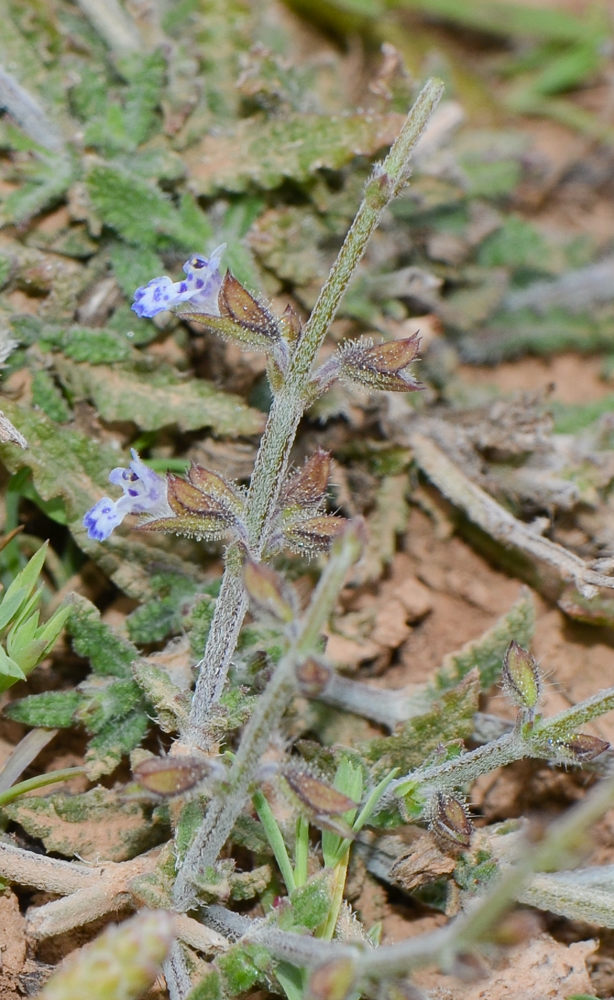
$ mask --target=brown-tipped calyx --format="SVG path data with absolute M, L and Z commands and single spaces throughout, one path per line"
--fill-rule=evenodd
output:
M 425 387 L 406 369 L 415 360 L 419 349 L 420 340 L 417 333 L 408 338 L 386 342 L 376 345 L 367 340 L 352 342 L 342 346 L 335 357 L 338 364 L 339 377 L 372 389 L 391 391 L 416 391 Z
M 295 345 L 301 337 L 303 327 L 301 320 L 295 309 L 289 303 L 280 319 L 280 324 L 284 338 L 288 344 Z
M 322 515 L 316 517 L 296 520 L 284 525 L 283 530 L 284 541 L 293 551 L 307 555 L 328 551 L 335 539 L 348 523 L 345 518 L 332 515 Z
M 178 312 L 179 317 L 199 323 L 216 332 L 226 339 L 237 341 L 248 349 L 269 352 L 283 339 L 279 325 L 267 307 L 255 299 L 247 289 L 235 278 L 228 271 L 223 280 L 218 297 L 219 316 L 188 310 Z
M 583 765 L 593 760 L 610 749 L 610 743 L 592 735 L 581 733 L 577 733 L 569 736 L 550 741 L 550 746 L 553 751 L 553 759 L 559 762 L 574 765 Z
M 211 776 L 212 766 L 206 759 L 193 756 L 155 757 L 144 760 L 133 768 L 133 775 L 138 784 L 151 794 L 161 799 L 167 799 L 182 795 L 190 791 L 205 779 Z
M 283 773 L 283 777 L 292 791 L 303 804 L 317 816 L 334 816 L 341 817 L 349 811 L 356 809 L 357 803 L 352 799 L 325 782 L 308 774 L 287 769 Z
M 437 792 L 430 811 L 430 828 L 441 849 L 451 853 L 457 853 L 469 848 L 473 829 L 471 821 L 462 802 L 455 797 L 442 792 Z
M 231 529 L 239 524 L 239 516 L 242 510 L 242 499 L 221 477 L 197 465 L 193 465 L 189 470 L 185 479 L 173 473 L 167 473 L 167 501 L 172 515 L 142 522 L 137 526 L 139 530 L 169 532 L 199 539 L 222 539 Z
M 502 685 L 503 689 L 512 702 L 532 716 L 539 702 L 541 690 L 541 680 L 537 664 L 533 656 L 513 639 L 508 648 L 504 658 L 502 673 Z
M 325 499 L 330 473 L 331 458 L 330 453 L 322 449 L 318 449 L 311 457 L 306 460 L 302 468 L 289 477 L 282 490 L 280 498 L 281 507 L 292 506 L 297 506 L 303 509 L 319 508 Z

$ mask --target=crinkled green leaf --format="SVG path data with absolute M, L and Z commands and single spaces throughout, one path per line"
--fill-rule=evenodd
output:
M 192 197 L 184 196 L 178 209 L 159 188 L 122 168 L 108 165 L 98 165 L 91 170 L 87 179 L 88 190 L 93 205 L 103 222 L 114 230 L 128 242 L 151 249 L 176 245 L 188 253 L 203 249 L 210 240 L 212 230 L 206 216 L 198 209 Z
M 12 820 L 17 821 L 30 835 L 42 840 L 47 850 L 71 857 L 76 854 L 86 860 L 119 862 L 134 857 L 158 843 L 167 835 L 168 830 L 159 814 L 151 815 L 149 808 L 141 803 L 123 801 L 118 792 L 99 787 L 78 795 L 55 794 L 21 799 L 4 807 Z
M 419 766 L 440 744 L 469 738 L 473 731 L 473 717 L 478 708 L 480 685 L 478 673 L 476 669 L 465 676 L 455 688 L 446 692 L 434 703 L 429 711 L 406 722 L 401 730 L 388 737 L 377 737 L 362 745 L 361 752 L 377 765 L 378 774 L 398 766 L 404 774 Z
M 51 374 L 45 370 L 37 371 L 32 380 L 32 398 L 33 404 L 41 409 L 53 420 L 59 423 L 67 422 L 71 415 L 70 410 Z
M 61 728 L 68 728 L 73 724 L 74 714 L 84 697 L 76 690 L 52 691 L 26 697 L 11 703 L 5 708 L 4 713 L 13 720 L 32 727 Z
M 512 639 L 524 647 L 528 647 L 532 640 L 535 628 L 535 607 L 530 591 L 523 587 L 519 597 L 510 610 L 480 637 L 465 644 L 460 650 L 446 655 L 434 679 L 433 692 L 441 692 L 456 686 L 460 680 L 474 668 L 479 670 L 481 686 L 485 691 L 499 680 L 505 653 Z
M 72 597 L 71 611 L 67 626 L 67 630 L 73 639 L 73 647 L 78 654 L 89 659 L 93 671 L 102 676 L 112 676 L 126 679 L 131 678 L 130 664 L 139 656 L 138 650 L 129 641 L 118 635 L 105 623 L 101 620 L 100 611 L 89 601 L 78 594 Z
M 86 682 L 81 688 L 86 697 L 78 709 L 77 718 L 91 733 L 96 734 L 102 731 L 111 722 L 121 720 L 137 708 L 145 712 L 142 690 L 136 682 L 130 679 L 120 679 L 105 683 L 90 684 Z
M 339 170 L 358 156 L 371 156 L 392 143 L 404 120 L 402 115 L 394 113 L 383 115 L 372 113 L 368 115 L 359 114 L 330 116 L 311 114 L 292 114 L 284 119 L 265 120 L 256 117 L 239 121 L 231 134 L 208 134 L 185 155 L 192 188 L 199 194 L 213 194 L 218 191 L 244 192 L 254 186 L 264 189 L 275 188 L 288 178 L 301 184 L 313 178 L 320 169 Z
M 78 398 L 90 399 L 94 402 L 102 418 L 108 421 L 131 421 L 144 430 L 152 430 L 175 424 L 183 431 L 210 427 L 218 434 L 232 436 L 259 433 L 263 428 L 264 418 L 260 412 L 247 406 L 238 396 L 221 391 L 205 380 L 183 379 L 171 370 L 160 370 L 144 375 L 122 368 L 95 368 L 87 364 L 76 364 L 66 359 L 57 359 L 57 370 L 64 384 Z
M 149 720 L 143 709 L 137 709 L 120 720 L 113 720 L 107 723 L 90 741 L 85 757 L 85 764 L 86 772 L 90 780 L 95 780 L 101 776 L 112 772 L 119 764 L 123 758 L 139 745 L 145 736 L 149 725 Z
M 129 359 L 132 353 L 132 346 L 130 341 L 126 336 L 109 329 L 92 329 L 77 327 L 73 327 L 63 332 L 59 345 L 66 356 L 77 362 L 88 362 L 92 364 L 108 364 Z

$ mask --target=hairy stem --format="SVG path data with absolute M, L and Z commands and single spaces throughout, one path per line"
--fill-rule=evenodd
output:
M 176 880 L 174 894 L 175 904 L 179 910 L 189 909 L 194 901 L 193 878 L 215 862 L 235 823 L 246 801 L 258 767 L 271 735 L 278 724 L 296 689 L 295 669 L 314 651 L 322 629 L 332 611 L 347 572 L 359 553 L 361 545 L 360 534 L 351 524 L 334 545 L 329 562 L 318 584 L 295 639 L 278 664 L 246 727 L 222 793 L 214 797 L 209 804 L 206 815 L 186 855 Z
M 406 976 L 414 969 L 435 963 L 444 970 L 449 970 L 455 957 L 490 939 L 497 922 L 513 902 L 524 895 L 525 886 L 533 873 L 554 868 L 567 863 L 570 851 L 574 851 L 582 843 L 583 835 L 610 807 L 614 798 L 614 777 L 609 777 L 592 789 L 582 801 L 551 826 L 541 844 L 525 844 L 522 855 L 482 898 L 474 902 L 469 910 L 444 927 L 429 933 L 375 949 L 365 947 L 358 943 L 326 942 L 262 925 L 246 935 L 246 939 L 260 942 L 276 957 L 300 967 L 314 968 L 326 961 L 349 958 L 354 966 L 357 984 L 369 988 L 369 983 L 395 980 Z
M 533 729 L 527 733 L 515 731 L 442 764 L 435 764 L 398 779 L 391 784 L 389 791 L 400 797 L 417 790 L 419 797 L 426 801 L 432 792 L 445 791 L 473 781 L 482 774 L 525 757 L 548 758 L 557 756 L 556 741 L 568 738 L 575 733 L 578 727 L 605 713 L 614 709 L 614 688 L 608 688 L 547 720 L 537 719 Z
M 440 81 L 428 80 L 383 164 L 377 166 L 367 184 L 363 201 L 331 272 L 322 290 L 295 351 L 283 386 L 274 399 L 256 460 L 246 504 L 245 516 L 250 547 L 254 558 L 261 558 L 268 542 L 269 530 L 286 472 L 291 449 L 307 400 L 306 390 L 316 356 L 345 291 L 387 206 L 407 182 L 410 170 L 410 157 L 442 95 L 443 85 Z M 206 737 L 206 721 L 212 706 L 222 691 L 246 608 L 239 575 L 234 565 L 234 546 L 230 546 L 233 562 L 228 561 L 219 606 L 223 595 L 226 607 L 214 616 L 203 658 L 201 674 L 208 674 L 197 684 L 189 720 L 189 733 L 200 731 L 200 745 Z

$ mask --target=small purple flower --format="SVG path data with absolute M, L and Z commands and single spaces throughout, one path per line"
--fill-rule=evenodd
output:
M 141 318 L 145 317 L 150 318 L 182 302 L 189 301 L 191 306 L 210 315 L 219 316 L 219 310 L 217 302 L 222 280 L 219 270 L 220 260 L 226 244 L 222 244 L 213 251 L 209 259 L 199 254 L 192 255 L 183 267 L 186 277 L 183 281 L 174 283 L 167 275 L 152 279 L 148 284 L 137 289 L 134 296 L 133 310 Z
M 157 518 L 175 516 L 167 500 L 167 480 L 153 471 L 141 461 L 136 451 L 131 449 L 132 459 L 129 469 L 115 468 L 109 475 L 110 482 L 122 488 L 124 494 L 118 500 L 114 501 L 107 497 L 102 498 L 84 516 L 83 523 L 90 539 L 101 542 L 106 540 L 127 514 L 138 513 L 148 513 Z

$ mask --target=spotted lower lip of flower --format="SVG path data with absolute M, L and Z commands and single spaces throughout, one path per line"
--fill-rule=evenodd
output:
M 134 448 L 129 468 L 115 468 L 109 475 L 109 481 L 123 490 L 123 495 L 116 500 L 105 497 L 96 503 L 84 516 L 83 523 L 90 539 L 100 542 L 105 541 L 128 514 L 148 514 L 156 519 L 174 515 L 168 501 L 167 478 L 160 476 L 143 463 Z
M 219 316 L 218 296 L 222 281 L 219 269 L 222 254 L 227 244 L 222 244 L 213 251 L 210 258 L 194 253 L 182 267 L 187 277 L 182 281 L 174 283 L 167 275 L 152 279 L 148 284 L 137 289 L 135 293 L 132 308 L 139 317 L 151 318 L 161 312 L 181 303 L 189 301 L 192 307 L 215 316 Z

